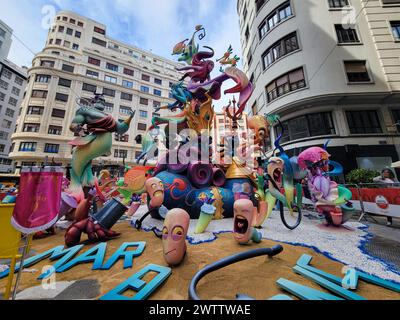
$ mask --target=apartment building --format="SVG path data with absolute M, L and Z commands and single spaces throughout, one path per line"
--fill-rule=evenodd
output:
M 223 155 L 220 154 L 221 146 L 222 142 L 224 142 L 225 147 L 229 149 L 232 145 L 238 147 L 244 140 L 248 132 L 247 118 L 247 114 L 243 113 L 241 120 L 237 120 L 236 128 L 232 120 L 228 115 L 228 111 L 231 115 L 233 112 L 232 107 L 224 107 L 221 113 L 215 113 L 213 121 L 212 132 L 212 137 L 213 141 L 212 147 L 214 159 L 217 163 L 221 163 L 223 159 Z M 228 143 L 228 141 L 222 139 L 232 139 L 232 133 L 236 131 L 236 136 L 237 138 L 234 142 Z
M 13 171 L 12 160 L 8 157 L 12 149 L 11 137 L 15 130 L 17 117 L 19 112 L 19 107 L 22 101 L 27 79 L 27 69 L 19 67 L 7 59 L 10 49 L 12 41 L 11 38 L 13 30 L 10 27 L 0 20 L 0 173 L 8 173 Z
M 0 61 L 6 59 L 8 56 L 10 49 L 12 41 L 12 36 L 13 30 L 6 24 L 1 20 L 0 21 Z
M 382 169 L 400 158 L 400 1 L 388 0 L 239 0 L 237 6 L 240 22 L 242 46 L 245 70 L 255 87 L 254 93 L 248 104 L 248 114 L 280 114 L 285 131 L 281 141 L 288 153 L 294 155 L 313 145 L 322 145 L 330 138 L 329 151 L 334 159 L 342 163 L 346 172 L 355 168 Z M 272 144 L 280 133 L 280 128 L 276 127 L 271 131 Z
M 68 11 L 62 11 L 57 14 L 53 25 L 48 34 L 47 41 L 43 50 L 34 57 L 32 65 L 28 72 L 29 80 L 16 132 L 12 137 L 14 148 L 10 156 L 19 165 L 40 165 L 46 160 L 67 166 L 71 161 L 72 149 L 68 142 L 75 138 L 69 127 L 78 107 L 78 99 L 83 98 L 90 99 L 94 92 L 103 94 L 106 101 L 106 112 L 112 114 L 115 119 L 125 120 L 129 115 L 131 109 L 136 111 L 129 132 L 122 136 L 115 134 L 111 156 L 98 158 L 95 163 L 105 166 L 115 166 L 123 163 L 132 164 L 140 153 L 141 147 L 136 138 L 144 134 L 151 125 L 151 120 L 155 114 L 155 108 L 172 102 L 170 88 L 181 76 L 175 69 L 181 65 L 172 61 L 111 38 L 107 34 L 106 26 L 100 23 Z

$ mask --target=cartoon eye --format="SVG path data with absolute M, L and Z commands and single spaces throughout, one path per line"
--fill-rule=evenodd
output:
M 163 188 L 164 187 L 162 182 L 159 182 L 160 187 Z
M 181 239 L 184 234 L 184 231 L 182 227 L 178 226 L 176 227 L 172 230 L 172 239 L 175 241 L 177 241 Z
M 168 231 L 167 227 L 164 227 L 162 231 L 162 235 L 165 240 L 168 236 Z
M 153 190 L 157 189 L 157 185 L 155 183 L 151 185 L 151 186 Z

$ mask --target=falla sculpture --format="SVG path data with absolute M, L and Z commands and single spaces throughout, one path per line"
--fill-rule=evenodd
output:
M 132 111 L 128 119 L 124 121 L 117 121 L 110 115 L 104 112 L 105 106 L 105 101 L 102 95 L 95 94 L 93 98 L 84 104 L 81 102 L 69 129 L 79 136 L 69 143 L 74 147 L 71 164 L 71 181 L 68 192 L 72 194 L 78 194 L 83 192 L 84 196 L 77 208 L 75 215 L 73 224 L 70 226 L 65 235 L 65 242 L 67 246 L 73 246 L 79 243 L 82 233 L 86 233 L 91 241 L 104 241 L 118 236 L 119 234 L 110 230 L 117 220 L 126 212 L 128 208 L 116 198 L 108 199 L 108 203 L 98 212 L 93 212 L 94 216 L 89 216 L 89 212 L 95 199 L 99 194 L 103 195 L 100 188 L 96 187 L 96 181 L 92 171 L 92 161 L 98 157 L 103 156 L 107 156 L 111 154 L 112 138 L 113 133 L 123 134 L 129 130 L 130 123 L 133 118 L 135 113 Z

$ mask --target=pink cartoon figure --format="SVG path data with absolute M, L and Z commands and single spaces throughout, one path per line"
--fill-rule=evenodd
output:
M 164 224 L 162 232 L 163 254 L 164 258 L 168 265 L 172 266 L 176 266 L 180 264 L 183 260 L 186 254 L 187 248 L 186 242 L 186 238 L 189 226 L 190 220 L 190 216 L 185 210 L 181 209 L 173 209 L 168 212 L 164 221 Z
M 253 202 L 247 199 L 240 199 L 235 201 L 234 206 L 234 237 L 236 241 L 240 244 L 247 244 L 251 241 L 256 243 L 260 243 L 262 238 L 261 233 L 251 226 L 254 219 L 254 211 L 255 213 Z

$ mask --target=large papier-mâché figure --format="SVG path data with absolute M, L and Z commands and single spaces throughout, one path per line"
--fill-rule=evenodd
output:
M 330 155 L 325 148 L 315 147 L 311 147 L 302 152 L 298 158 L 298 164 L 301 169 L 307 170 L 308 176 L 308 185 L 313 201 L 318 212 L 322 213 L 329 224 L 339 226 L 341 225 L 350 219 L 354 211 L 354 209 L 350 201 L 352 196 L 352 192 L 343 186 L 338 184 L 330 179 L 329 175 L 336 175 L 341 173 L 343 169 L 340 164 L 329 160 Z M 333 165 L 334 170 L 330 172 L 329 169 L 329 165 Z
M 94 186 L 94 178 L 91 164 L 94 159 L 101 156 L 109 156 L 111 150 L 113 133 L 122 134 L 127 133 L 131 121 L 134 115 L 132 111 L 129 118 L 123 122 L 117 121 L 110 115 L 104 112 L 105 106 L 105 101 L 101 95 L 96 95 L 88 105 L 80 105 L 69 129 L 75 133 L 85 131 L 85 135 L 77 138 L 70 142 L 74 147 L 71 165 L 71 181 L 70 190 L 74 192 L 79 192 L 82 187 L 90 187 Z

